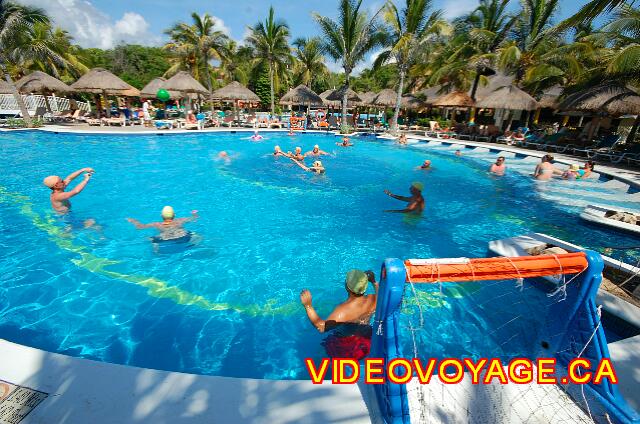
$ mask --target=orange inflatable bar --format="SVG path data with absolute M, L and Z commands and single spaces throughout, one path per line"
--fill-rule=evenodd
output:
M 568 254 L 512 257 L 479 258 L 473 259 L 464 258 L 442 259 L 420 259 L 406 260 L 405 264 L 407 275 L 407 281 L 418 283 L 449 282 L 492 280 L 499 280 L 546 276 L 562 274 L 576 274 L 586 269 L 588 265 L 586 255 L 582 252 L 577 252 Z

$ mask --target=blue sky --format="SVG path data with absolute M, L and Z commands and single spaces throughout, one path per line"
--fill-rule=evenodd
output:
M 293 37 L 317 35 L 318 29 L 310 14 L 315 11 L 330 16 L 335 16 L 338 0 L 311 1 L 279 0 L 266 1 L 262 0 L 16 0 L 22 3 L 35 5 L 43 8 L 52 14 L 58 24 L 69 31 L 76 39 L 78 43 L 86 47 L 110 47 L 121 42 L 148 44 L 160 44 L 164 41 L 163 30 L 177 22 L 189 20 L 191 12 L 203 13 L 207 12 L 219 18 L 221 27 L 234 39 L 239 40 L 244 38 L 247 26 L 265 18 L 270 5 L 274 6 L 277 16 L 286 20 L 290 27 Z M 434 0 L 434 7 L 443 9 L 448 18 L 458 16 L 475 8 L 478 0 Z M 576 12 L 585 1 L 560 1 L 559 20 Z M 383 4 L 383 0 L 364 0 L 363 6 L 372 11 L 376 10 Z M 517 10 L 519 6 L 518 0 L 511 0 L 511 10 Z

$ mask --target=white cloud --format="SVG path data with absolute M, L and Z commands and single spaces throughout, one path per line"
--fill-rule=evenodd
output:
M 106 49 L 111 48 L 120 43 L 133 43 L 147 45 L 158 45 L 161 41 L 161 37 L 149 33 L 149 25 L 142 15 L 132 12 L 127 12 L 118 20 L 114 22 L 112 18 L 99 10 L 89 0 L 18 0 L 24 4 L 39 7 L 46 11 L 56 24 L 69 32 L 77 43 L 84 47 L 96 47 Z
M 440 9 L 444 10 L 444 18 L 449 20 L 453 19 L 470 12 L 476 9 L 478 5 L 477 0 L 446 0 Z

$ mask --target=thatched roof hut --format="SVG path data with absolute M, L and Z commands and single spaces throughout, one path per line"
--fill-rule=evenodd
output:
M 94 68 L 82 76 L 69 87 L 79 92 L 109 95 L 124 95 L 139 96 L 139 91 L 110 72 L 102 68 Z
M 288 91 L 280 100 L 280 105 L 296 105 L 319 106 L 323 105 L 323 99 L 319 96 L 313 91 L 305 85 L 302 84 Z
M 640 115 L 640 96 L 634 91 L 617 83 L 604 83 L 567 96 L 559 105 L 558 109 L 565 111 L 592 112 L 601 115 L 608 115 L 619 116 L 629 114 L 636 115 Z
M 164 89 L 164 82 L 166 82 L 166 79 L 162 77 L 157 77 L 151 81 L 140 90 L 140 94 L 142 97 L 155 98 L 157 93 L 160 89 Z
M 561 86 L 556 85 L 544 91 L 542 95 L 538 101 L 539 107 L 544 108 L 549 108 L 556 109 L 559 104 L 559 99 L 562 94 L 563 90 Z
M 360 104 L 364 106 L 369 106 L 373 105 L 373 101 L 377 95 L 378 94 L 372 91 L 368 92 L 362 93 L 358 93 L 358 97 L 359 96 L 361 100 Z
M 25 76 L 16 82 L 16 86 L 20 92 L 25 94 L 37 92 L 37 93 L 52 92 L 65 93 L 73 91 L 73 89 L 63 82 L 41 71 L 35 71 L 30 74 Z
M 476 104 L 467 93 L 458 91 L 457 91 L 441 96 L 430 104 L 437 107 L 472 107 Z
M 475 97 L 476 101 L 483 99 L 494 93 L 496 91 L 504 87 L 514 85 L 514 77 L 500 73 L 496 73 L 495 75 L 487 76 L 481 78 L 476 90 Z M 469 94 L 471 97 L 473 87 L 469 90 Z
M 372 103 L 376 106 L 385 107 L 392 107 L 396 105 L 397 98 L 397 94 L 394 90 L 388 89 L 382 89 L 377 95 L 374 99 Z
M 189 73 L 185 71 L 180 71 L 163 83 L 163 88 L 169 91 L 175 91 L 183 94 L 187 93 L 206 94 L 210 92 Z
M 361 102 L 361 99 L 356 92 L 349 88 L 348 91 L 345 86 L 344 86 L 330 93 L 326 98 L 327 100 L 332 101 L 336 101 L 341 102 L 346 89 L 347 90 L 347 102 Z
M 443 87 L 440 85 L 435 85 L 437 86 L 430 87 L 417 92 L 416 95 L 422 97 L 426 105 L 430 105 L 440 97 L 442 96 Z
M 487 96 L 477 101 L 475 106 L 480 108 L 493 109 L 524 110 L 530 111 L 538 108 L 539 106 L 538 102 L 530 95 L 514 85 L 500 88 Z
M 409 109 L 414 110 L 425 108 L 427 106 L 426 103 L 416 97 L 412 95 L 406 95 L 402 97 L 401 102 L 401 107 L 405 109 Z
M 234 81 L 226 86 L 214 91 L 213 96 L 214 99 L 223 100 L 239 100 L 255 102 L 259 102 L 260 98 L 254 93 L 250 90 L 238 82 Z
M 332 108 L 336 108 L 340 106 L 340 102 L 338 101 L 331 101 L 326 98 L 336 90 L 328 89 L 318 95 L 322 98 L 325 105 Z

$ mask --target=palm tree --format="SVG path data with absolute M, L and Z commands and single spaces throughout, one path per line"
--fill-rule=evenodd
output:
M 622 5 L 613 15 L 613 19 L 607 25 L 602 28 L 602 34 L 612 47 L 612 54 L 608 57 L 606 72 L 610 78 L 615 78 L 627 82 L 631 81 L 637 85 L 640 84 L 640 10 L 627 5 Z
M 209 91 L 209 99 L 211 104 L 213 103 L 212 92 L 213 85 L 209 60 L 225 58 L 229 38 L 221 31 L 215 29 L 216 22 L 212 16 L 207 13 L 200 15 L 192 13 L 192 25 L 181 22 L 164 32 L 169 35 L 173 42 L 164 47 L 173 52 L 178 59 L 178 65 L 187 64 L 194 77 L 205 82 Z M 202 69 L 204 75 L 194 71 Z
M 237 81 L 244 85 L 248 85 L 252 69 L 251 62 L 253 58 L 253 50 L 248 46 L 238 45 L 236 41 L 230 39 L 226 48 L 227 53 L 221 62 L 220 65 L 221 70 L 224 75 L 224 79 L 228 82 Z
M 326 74 L 328 70 L 324 62 L 324 58 L 322 54 L 321 41 L 318 37 L 308 39 L 300 38 L 294 40 L 293 44 L 296 48 L 295 55 L 298 61 L 299 75 L 298 74 L 299 83 L 312 87 L 314 82 Z
M 432 4 L 430 0 L 407 0 L 404 8 L 400 12 L 392 0 L 387 0 L 385 7 L 384 19 L 389 28 L 387 47 L 378 57 L 374 65 L 378 66 L 389 61 L 390 59 L 394 59 L 398 69 L 399 79 L 397 90 L 397 96 L 393 120 L 393 131 L 398 131 L 398 120 L 404 85 L 405 78 L 409 69 L 417 60 L 419 53 L 418 46 L 428 35 L 446 32 L 450 26 L 442 19 L 443 10 L 437 10 L 428 15 L 429 10 Z
M 22 98 L 18 92 L 6 68 L 6 64 L 10 62 L 11 57 L 15 57 L 20 54 L 20 46 L 16 44 L 16 40 L 27 31 L 33 28 L 36 23 L 49 23 L 48 18 L 41 9 L 20 5 L 4 0 L 0 0 L 0 70 L 4 75 L 6 81 L 12 89 L 14 97 L 17 102 L 26 125 L 28 127 L 32 127 L 32 121 L 25 104 Z
M 558 0 L 521 0 L 522 9 L 515 24 L 513 34 L 514 40 L 505 45 L 500 51 L 499 58 L 499 65 L 504 71 L 514 71 L 516 83 L 522 81 L 528 69 L 533 67 L 540 63 L 540 57 L 558 46 L 558 37 L 551 29 L 551 20 L 558 5 Z
M 342 101 L 343 128 L 346 132 L 346 122 L 348 90 L 350 86 L 350 76 L 357 64 L 363 60 L 366 54 L 378 46 L 382 45 L 385 39 L 384 33 L 379 30 L 376 23 L 377 13 L 370 20 L 366 12 L 360 11 L 362 0 L 340 0 L 338 22 L 314 12 L 314 17 L 319 25 L 324 36 L 322 45 L 325 52 L 336 61 L 340 61 L 345 73 L 344 91 Z
M 250 33 L 247 39 L 248 43 L 254 48 L 255 54 L 259 61 L 259 66 L 265 63 L 268 65 L 270 88 L 271 114 L 275 114 L 274 83 L 274 75 L 282 71 L 291 61 L 291 51 L 288 42 L 290 34 L 288 26 L 284 21 L 275 19 L 273 7 L 270 7 L 268 18 L 264 22 L 260 22 L 249 28 Z

